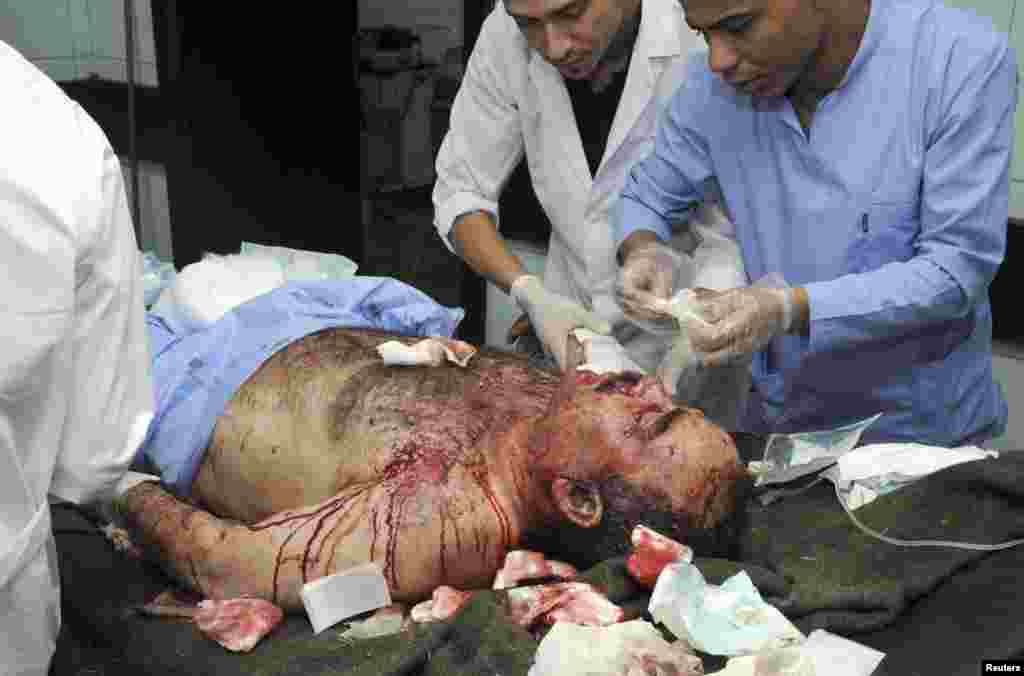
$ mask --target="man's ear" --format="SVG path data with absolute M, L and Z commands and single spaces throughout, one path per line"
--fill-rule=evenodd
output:
M 589 482 L 581 481 L 560 477 L 552 481 L 552 495 L 558 510 L 561 514 L 577 525 L 583 528 L 591 528 L 596 526 L 600 523 L 603 516 L 603 501 L 599 491 Z

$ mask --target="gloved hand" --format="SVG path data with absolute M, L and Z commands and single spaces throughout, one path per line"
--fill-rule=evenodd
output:
M 660 310 L 674 292 L 678 272 L 680 256 L 665 245 L 650 244 L 632 251 L 624 262 L 615 287 L 616 298 L 626 315 L 631 318 L 649 321 L 663 321 L 667 315 Z
M 734 289 L 705 297 L 697 304 L 696 311 L 706 321 L 691 323 L 689 336 L 694 350 L 703 354 L 701 364 L 710 367 L 733 363 L 765 347 L 775 336 L 790 331 L 793 319 L 793 292 L 791 288 L 777 288 L 752 286 Z
M 534 331 L 546 349 L 555 360 L 561 370 L 566 369 L 567 359 L 567 340 L 572 329 L 583 327 L 600 334 L 608 334 L 612 331 L 609 323 L 571 300 L 548 291 L 544 288 L 539 279 L 532 275 L 521 275 L 512 283 L 510 293 L 522 310 L 528 315 Z
M 690 335 L 693 324 L 701 322 L 698 308 L 700 304 L 718 296 L 719 292 L 700 287 L 696 287 L 679 294 L 668 307 L 671 311 L 679 327 L 667 351 L 656 369 L 656 375 L 673 397 L 681 394 L 685 404 L 695 403 L 688 398 L 694 390 L 699 389 L 698 379 L 703 377 L 701 354 L 694 349 Z

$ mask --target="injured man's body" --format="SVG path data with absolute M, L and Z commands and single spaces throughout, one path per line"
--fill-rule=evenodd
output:
M 564 376 L 532 367 L 518 356 L 483 349 L 465 366 L 387 366 L 375 348 L 385 340 L 418 341 L 381 332 L 331 327 L 301 338 L 273 354 L 235 392 L 218 419 L 187 496 L 179 496 L 155 482 L 143 482 L 121 495 L 118 506 L 136 541 L 176 579 L 209 599 L 259 596 L 290 610 L 302 607 L 300 591 L 306 582 L 371 561 L 379 563 L 395 601 L 420 601 L 442 584 L 462 589 L 488 588 L 510 549 L 529 548 L 582 567 L 628 551 L 632 528 L 641 523 L 691 546 L 700 555 L 727 555 L 736 535 L 749 478 L 730 437 L 696 410 L 677 408 L 657 380 L 631 373 L 598 375 L 580 369 Z

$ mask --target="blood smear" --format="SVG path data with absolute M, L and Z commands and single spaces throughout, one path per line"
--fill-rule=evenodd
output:
M 691 562 L 693 557 L 692 549 L 639 524 L 632 533 L 633 550 L 627 561 L 627 570 L 636 581 L 648 588 L 653 588 L 661 572 L 667 565 L 680 561 Z
M 283 620 L 283 610 L 277 606 L 262 599 L 244 597 L 230 600 L 204 600 L 199 603 L 193 621 L 202 633 L 216 641 L 229 650 L 236 652 L 248 652 Z

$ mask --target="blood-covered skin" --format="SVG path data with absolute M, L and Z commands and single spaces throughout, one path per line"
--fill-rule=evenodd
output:
M 473 596 L 473 592 L 459 590 L 449 586 L 443 585 L 435 589 L 430 599 L 417 604 L 411 609 L 410 616 L 412 621 L 420 623 L 426 622 L 445 621 L 455 616 L 458 612 Z
M 560 621 L 565 621 L 588 626 L 605 626 L 622 621 L 624 617 L 623 610 L 611 602 L 599 591 L 589 584 L 580 582 L 565 582 L 510 589 L 508 593 L 512 618 L 521 626 L 528 627 L 540 620 L 550 624 Z
M 633 374 L 603 375 L 575 371 L 563 377 L 530 367 L 519 357 L 481 350 L 466 367 L 383 367 L 374 347 L 386 340 L 416 341 L 387 334 L 331 329 L 308 337 L 276 353 L 238 392 L 219 421 L 189 501 L 176 498 L 154 484 L 142 484 L 125 495 L 125 510 L 147 548 L 179 579 L 208 598 L 262 597 L 287 608 L 301 608 L 300 588 L 308 581 L 370 561 L 380 563 L 395 601 L 420 601 L 444 584 L 459 589 L 488 588 L 509 551 L 521 547 L 525 533 L 549 530 L 568 523 L 551 494 L 551 482 L 560 478 L 609 489 L 603 522 L 618 524 L 609 537 L 628 548 L 631 529 L 653 510 L 677 521 L 680 528 L 651 525 L 675 537 L 695 523 L 712 524 L 729 510 L 729 487 L 738 458 L 729 438 L 694 410 L 676 408 L 658 381 Z M 557 538 L 546 554 L 559 558 Z
M 188 594 L 172 591 L 165 591 L 148 603 L 133 609 L 140 613 L 155 617 L 190 619 L 202 633 L 233 652 L 248 652 L 282 621 L 284 614 L 282 609 L 263 599 L 244 597 L 218 601 L 189 598 Z
M 260 640 L 274 629 L 283 619 L 282 609 L 262 599 L 246 598 L 225 600 L 205 600 L 199 603 L 194 621 L 201 632 L 233 652 L 250 652 Z
M 576 568 L 564 562 L 548 559 L 540 552 L 525 550 L 513 550 L 506 555 L 504 564 L 495 576 L 492 588 L 498 590 L 516 586 L 524 580 L 554 577 L 565 579 L 571 579 L 576 577 L 578 573 Z
M 567 622 L 589 626 L 606 626 L 622 621 L 625 612 L 590 584 L 578 582 L 561 582 L 539 585 L 518 587 L 507 590 L 508 608 L 511 619 L 521 626 L 528 628 L 538 623 L 553 624 L 557 622 Z M 414 622 L 431 622 L 448 620 L 454 617 L 473 596 L 474 592 L 463 591 L 446 586 L 436 588 L 431 599 L 412 607 L 411 618 Z

